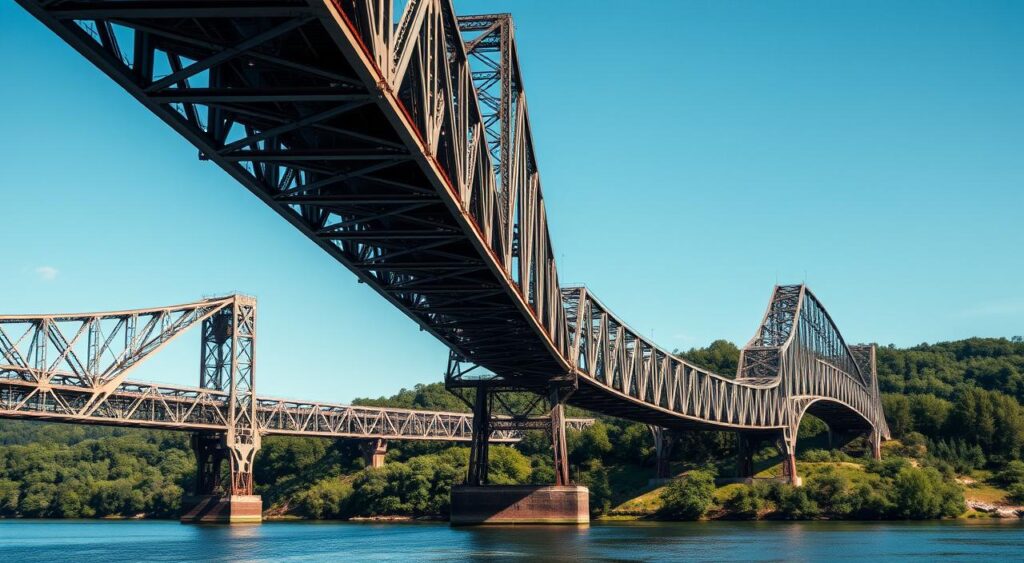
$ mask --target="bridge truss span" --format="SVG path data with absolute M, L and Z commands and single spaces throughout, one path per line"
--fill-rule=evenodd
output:
M 848 347 L 818 300 L 804 285 L 776 287 L 757 333 L 742 350 L 735 376 L 718 375 L 660 348 L 625 325 L 584 288 L 563 289 L 573 364 L 582 385 L 569 402 L 668 428 L 757 430 L 778 429 L 793 443 L 800 419 L 812 404 L 840 406 L 840 409 L 810 409 L 824 413 L 828 421 L 843 428 L 878 428 L 885 438 L 889 437 L 879 400 L 873 346 Z
M 586 289 L 560 287 L 512 19 L 508 14 L 457 17 L 450 0 L 149 0 L 17 0 L 27 10 L 198 149 L 201 158 L 216 164 L 370 287 L 453 350 L 453 363 L 479 366 L 507 386 L 547 395 L 559 410 L 565 402 L 663 427 L 782 432 L 790 451 L 803 413 L 819 414 L 837 425 L 872 429 L 876 436 L 887 436 L 870 349 L 847 346 L 819 301 L 803 286 L 777 286 L 757 336 L 745 346 L 736 377 L 715 375 L 649 342 L 616 318 Z M 491 432 L 477 424 L 483 447 Z
M 231 337 L 255 336 L 255 301 L 249 297 L 229 295 L 176 306 L 97 313 L 70 313 L 51 315 L 0 315 L 0 417 L 201 432 L 228 433 L 230 428 L 255 429 L 256 436 L 285 435 L 343 438 L 467 442 L 471 440 L 472 414 L 466 413 L 348 405 L 252 396 L 253 382 L 252 373 L 241 373 L 232 386 L 229 376 L 232 357 L 236 366 L 251 364 L 252 346 L 234 345 Z M 196 325 L 202 325 L 200 388 L 129 380 L 125 377 L 152 355 Z M 522 428 L 515 425 L 500 426 L 500 416 L 490 440 L 496 443 L 516 442 L 522 438 Z M 569 426 L 580 430 L 592 423 L 592 419 L 570 419 Z M 253 424 L 238 415 L 253 405 Z

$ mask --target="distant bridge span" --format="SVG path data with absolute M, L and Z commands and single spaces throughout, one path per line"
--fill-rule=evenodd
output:
M 0 418 L 6 418 L 200 432 L 227 432 L 231 418 L 232 394 L 255 386 L 255 381 L 230 385 L 231 339 L 222 350 L 217 344 L 217 331 L 224 328 L 238 300 L 251 305 L 249 298 L 232 296 L 167 307 L 96 313 L 71 313 L 48 315 L 0 315 Z M 253 412 L 257 434 L 313 437 L 468 442 L 472 439 L 472 413 L 337 404 L 255 395 Z M 200 385 L 196 387 L 128 380 L 132 371 L 167 344 L 197 324 L 203 324 L 203 367 Z M 492 430 L 491 443 L 519 442 L 523 430 L 506 426 Z M 593 419 L 569 418 L 569 426 L 579 430 L 593 423 Z M 248 358 L 248 346 L 238 346 L 239 354 Z M 247 369 L 240 377 L 251 377 Z
M 559 285 L 511 18 L 506 15 L 456 17 L 449 0 L 409 0 L 399 12 L 389 0 L 132 1 L 18 0 L 20 4 L 196 147 L 202 158 L 212 161 L 453 351 L 447 379 L 449 386 L 478 386 L 477 414 L 487 413 L 488 393 L 503 387 L 529 390 L 550 396 L 557 427 L 563 402 L 671 429 L 718 429 L 780 433 L 791 461 L 799 422 L 805 411 L 819 414 L 838 427 L 872 430 L 873 442 L 888 435 L 878 395 L 873 348 L 848 346 L 818 300 L 804 286 L 778 286 L 756 336 L 744 348 L 736 379 L 714 375 L 655 345 L 622 323 L 585 289 Z M 476 427 L 470 481 L 486 481 L 486 426 Z M 568 482 L 563 441 L 554 433 L 558 482 Z M 494 377 L 472 377 L 485 370 Z

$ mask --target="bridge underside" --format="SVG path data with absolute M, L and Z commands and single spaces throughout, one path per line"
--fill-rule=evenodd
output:
M 532 322 L 523 300 L 511 289 L 495 255 L 502 249 L 484 244 L 478 219 L 488 203 L 475 196 L 466 202 L 469 214 L 456 203 L 458 188 L 441 170 L 452 167 L 453 138 L 423 152 L 421 134 L 407 123 L 424 111 L 415 91 L 426 87 L 427 76 L 411 77 L 394 92 L 405 107 L 382 94 L 357 42 L 347 36 L 348 25 L 330 1 L 222 2 L 60 2 L 49 4 L 33 0 L 19 2 L 199 149 L 201 158 L 213 161 L 418 324 L 475 363 L 541 389 L 548 378 L 566 370 Z
M 714 375 L 643 338 L 610 313 L 585 289 L 559 286 L 511 22 L 507 15 L 457 17 L 449 0 L 363 0 L 155 0 L 151 1 L 17 0 L 25 8 L 197 148 L 201 159 L 212 161 L 415 322 L 446 344 L 457 360 L 492 371 L 505 385 L 549 397 L 559 483 L 568 482 L 561 411 L 564 402 L 602 413 L 676 430 L 782 431 L 791 450 L 799 420 L 793 396 L 831 397 L 840 405 L 813 403 L 810 409 L 836 424 L 855 427 L 866 418 L 879 434 L 886 434 L 874 375 L 845 342 L 821 305 L 803 286 L 778 286 L 756 336 L 744 349 L 736 378 Z M 482 393 L 472 432 L 476 462 L 486 463 L 489 411 Z

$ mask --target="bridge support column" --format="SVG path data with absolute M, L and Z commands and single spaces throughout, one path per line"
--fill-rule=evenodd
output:
M 446 382 L 449 389 L 463 389 L 472 387 L 474 391 L 472 432 L 469 468 L 465 484 L 452 486 L 450 519 L 451 525 L 510 524 L 589 524 L 589 490 L 585 487 L 571 485 L 567 452 L 564 404 L 568 394 L 564 385 L 550 390 L 547 397 L 550 402 L 550 410 L 547 417 L 536 416 L 535 407 L 543 408 L 543 396 L 538 394 L 526 409 L 513 408 L 496 393 L 519 390 L 509 386 L 484 381 L 468 382 L 452 376 L 453 368 L 461 362 L 453 353 Z M 488 485 L 488 444 L 493 430 L 525 430 L 529 429 L 549 429 L 551 433 L 555 482 L 554 486 L 514 485 Z M 511 414 L 492 419 L 493 400 Z M 468 404 L 470 400 L 459 395 Z
M 195 484 L 192 494 L 188 494 L 183 497 L 181 523 L 257 523 L 261 522 L 262 502 L 260 495 L 252 495 L 251 489 L 245 494 L 234 487 L 236 483 L 244 482 L 246 478 L 234 470 L 235 464 L 231 461 L 226 484 L 224 477 L 223 462 L 235 455 L 228 447 L 225 433 L 194 433 L 191 440 L 197 467 Z
M 755 474 L 754 469 L 753 456 L 759 442 L 752 436 L 746 433 L 737 432 L 737 445 L 736 478 L 743 479 L 752 479 Z
M 649 428 L 654 438 L 656 459 L 656 479 L 661 480 L 672 478 L 670 463 L 671 456 L 675 443 L 675 436 L 668 429 L 651 425 Z
M 388 443 L 386 439 L 374 439 L 367 442 L 363 442 L 361 446 L 363 457 L 367 467 L 380 468 L 384 466 Z
M 783 477 L 792 485 L 798 487 L 802 485 L 802 480 L 798 475 L 795 455 L 796 451 L 795 443 L 796 437 L 796 431 L 795 429 L 790 433 L 784 433 L 778 444 L 779 450 L 783 455 L 782 470 Z
M 879 461 L 881 460 L 881 434 L 873 427 L 868 436 L 869 447 L 873 459 Z
M 559 398 L 558 390 L 553 390 L 551 394 L 552 405 L 551 410 L 551 431 L 553 451 L 553 461 L 556 486 L 567 486 L 571 484 L 568 461 L 564 409 L 564 404 Z
M 489 447 L 491 410 L 488 389 L 486 385 L 478 385 L 475 390 L 475 400 L 473 406 L 474 415 L 472 425 L 472 435 L 468 473 L 466 484 L 472 486 L 482 486 L 487 484 L 488 480 Z
M 262 499 L 254 494 L 253 471 L 256 454 L 262 444 L 256 416 L 255 379 L 256 301 L 250 297 L 235 295 L 231 308 L 225 308 L 203 321 L 202 331 L 200 387 L 228 392 L 223 410 L 226 426 L 224 433 L 214 436 L 199 434 L 192 443 L 197 457 L 197 485 L 195 494 L 183 498 L 181 522 L 258 523 L 262 520 Z M 220 467 L 225 456 L 229 461 L 228 483 L 222 483 Z

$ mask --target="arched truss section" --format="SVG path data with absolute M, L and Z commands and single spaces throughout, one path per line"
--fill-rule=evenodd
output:
M 741 352 L 741 359 L 735 378 L 711 373 L 660 348 L 628 327 L 582 287 L 562 290 L 569 330 L 570 360 L 584 385 L 571 402 L 666 427 L 757 429 L 776 428 L 788 431 L 796 428 L 803 413 L 813 400 L 827 399 L 856 415 L 852 420 L 865 420 L 882 429 L 885 424 L 879 405 L 873 346 L 848 347 L 824 308 L 805 286 L 777 286 L 757 332 Z
M 878 425 L 883 424 L 875 383 L 814 297 L 801 286 L 778 287 L 757 334 L 745 348 L 736 379 L 711 374 L 659 348 L 626 327 L 584 289 L 560 287 L 511 18 L 504 14 L 458 18 L 449 0 L 244 0 L 200 3 L 184 0 L 147 3 L 17 0 L 20 4 L 197 148 L 202 158 L 212 161 L 395 306 L 451 348 L 458 361 L 480 366 L 519 387 L 546 392 L 553 380 L 571 373 L 581 385 L 571 401 L 605 412 L 662 425 L 725 428 L 786 428 L 794 423 L 792 398 L 810 393 L 838 398 Z

